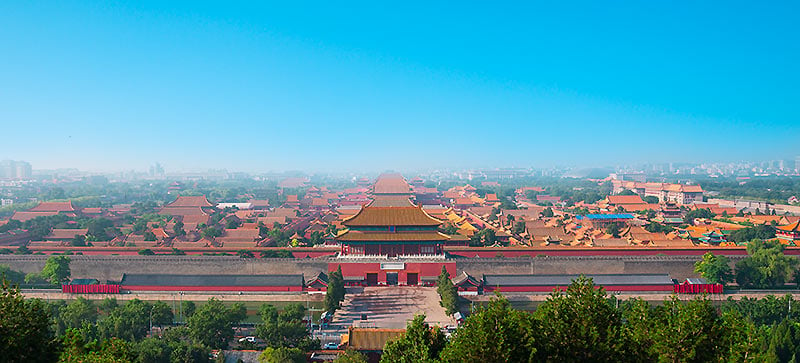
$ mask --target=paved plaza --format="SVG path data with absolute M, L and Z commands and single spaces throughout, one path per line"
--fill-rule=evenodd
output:
M 338 327 L 343 328 L 354 325 L 364 327 L 393 328 L 405 328 L 407 323 L 417 314 L 424 313 L 429 324 L 440 326 L 454 325 L 455 323 L 445 312 L 444 308 L 439 305 L 440 299 L 434 287 L 398 286 L 389 287 L 368 287 L 349 290 L 341 309 L 336 312 L 333 323 Z M 366 320 L 362 320 L 362 314 L 366 314 Z

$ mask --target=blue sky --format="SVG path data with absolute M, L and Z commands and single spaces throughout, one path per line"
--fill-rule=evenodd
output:
M 225 167 L 231 170 L 363 170 L 448 167 L 548 166 L 557 164 L 602 165 L 635 162 L 756 160 L 800 156 L 800 50 L 797 2 L 560 2 L 553 4 L 471 2 L 378 4 L 370 2 L 348 4 L 280 2 L 276 3 L 128 1 L 88 2 L 68 1 L 10 1 L 0 3 L 0 120 L 5 134 L 0 145 L 0 158 L 29 160 L 35 168 L 72 167 L 94 170 L 142 169 L 159 160 L 169 171 Z

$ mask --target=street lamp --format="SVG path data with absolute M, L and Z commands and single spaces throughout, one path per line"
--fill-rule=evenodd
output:
M 152 331 L 153 327 L 152 318 L 153 310 L 155 306 L 153 305 L 152 304 L 150 311 L 150 323 L 149 334 L 152 338 Z

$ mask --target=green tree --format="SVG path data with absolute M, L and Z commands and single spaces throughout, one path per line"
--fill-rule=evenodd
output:
M 434 362 L 438 361 L 439 355 L 446 343 L 445 335 L 438 328 L 429 326 L 425 321 L 425 314 L 416 315 L 412 321 L 408 323 L 405 333 L 400 337 L 387 343 L 381 356 L 381 362 L 415 363 L 418 362 Z
M 735 311 L 727 311 L 722 313 L 721 319 L 722 329 L 724 333 L 723 339 L 719 342 L 720 348 L 721 361 L 734 362 L 762 362 L 766 361 L 764 348 L 766 339 L 768 335 L 767 326 L 754 324 L 753 321 L 743 316 L 739 313 Z
M 775 233 L 776 229 L 772 226 L 768 225 L 758 225 L 733 231 L 727 236 L 728 240 L 737 243 L 745 243 L 755 239 L 764 240 L 775 238 Z
M 513 229 L 513 233 L 518 234 L 520 234 L 524 232 L 526 227 L 524 222 L 516 222 L 514 225 Z
M 72 246 L 79 247 L 86 246 L 86 237 L 83 235 L 79 235 L 77 234 L 71 239 L 70 244 Z
M 114 223 L 110 220 L 106 218 L 93 218 L 87 223 L 88 230 L 87 234 L 90 240 L 95 241 L 108 241 L 118 234 L 114 227 Z
M 538 360 L 560 362 L 561 361 L 572 362 L 588 361 L 599 362 L 640 361 L 639 351 L 635 346 L 635 342 L 628 337 L 622 323 L 622 314 L 613 304 L 602 287 L 596 288 L 592 280 L 581 275 L 569 285 L 565 292 L 556 289 L 542 305 L 538 307 L 534 315 L 539 323 L 540 348 L 537 352 Z
M 0 360 L 11 362 L 51 362 L 55 360 L 57 345 L 54 338 L 47 306 L 40 300 L 25 300 L 17 288 L 11 286 L 7 280 L 0 278 Z
M 780 242 L 770 241 L 753 240 L 749 242 L 747 247 L 748 257 L 741 260 L 736 263 L 736 280 L 739 285 L 743 287 L 766 288 L 771 288 L 783 286 L 790 279 L 798 263 L 797 258 L 792 256 L 784 256 L 783 251 L 784 247 Z
M 160 326 L 165 325 L 171 325 L 174 320 L 174 314 L 170 306 L 164 302 L 160 301 L 156 301 L 150 308 L 151 310 L 152 324 Z
M 444 362 L 460 363 L 465 362 L 523 362 L 530 361 L 536 351 L 536 343 L 535 333 L 538 329 L 532 315 L 513 309 L 507 299 L 498 295 L 490 300 L 486 308 L 479 308 L 477 312 L 467 318 L 463 325 L 459 327 L 440 354 L 440 358 Z
M 150 249 L 142 249 L 137 252 L 139 256 L 140 255 L 155 255 L 155 253 Z
M 143 236 L 145 241 L 156 241 L 157 239 L 156 235 L 151 231 L 146 231 Z
M 13 285 L 17 285 L 22 284 L 25 280 L 25 274 L 11 269 L 8 265 L 0 265 L 0 279 L 6 279 L 9 283 Z
M 319 341 L 311 339 L 308 332 L 307 327 L 303 320 L 306 314 L 306 309 L 300 303 L 294 303 L 286 306 L 283 311 L 278 312 L 274 305 L 266 304 L 261 306 L 259 311 L 262 323 L 256 327 L 256 335 L 263 339 L 269 347 L 291 347 L 300 349 L 306 351 L 319 347 Z
M 344 285 L 341 267 L 339 264 L 336 271 L 331 272 L 328 277 L 328 285 L 324 302 L 326 311 L 333 313 L 344 299 L 346 291 Z
M 448 223 L 441 227 L 441 231 L 446 234 L 449 235 L 454 235 L 458 233 L 458 228 L 456 228 L 452 223 Z
M 658 204 L 659 202 L 659 201 L 658 197 L 654 196 L 645 196 L 643 199 L 644 202 L 650 204 Z
M 714 217 L 714 215 L 710 209 L 701 208 L 699 209 L 695 209 L 690 211 L 685 214 L 684 219 L 688 224 L 693 224 L 694 219 L 700 218 L 709 219 Z
M 225 307 L 223 303 L 215 298 L 211 298 L 204 305 L 188 318 L 187 326 L 189 330 L 189 334 L 195 341 L 215 349 L 222 349 L 227 347 L 230 340 L 234 337 L 233 325 L 238 324 L 243 318 L 240 307 L 235 307 L 230 309 Z
M 443 265 L 441 272 L 437 280 L 437 291 L 441 298 L 440 305 L 445 308 L 447 314 L 449 315 L 453 314 L 459 310 L 459 298 L 457 292 L 457 290 L 453 284 L 448 271 L 446 269 Z
M 619 238 L 620 237 L 621 227 L 618 223 L 611 223 L 606 227 L 605 232 L 615 238 Z
M 137 341 L 145 337 L 149 329 L 151 306 L 148 304 L 138 299 L 133 299 L 126 302 L 125 304 L 112 309 L 105 318 L 101 319 L 98 324 L 98 329 L 101 337 L 108 339 L 115 337 L 123 339 L 127 341 Z
M 54 316 L 54 324 L 56 327 L 56 333 L 60 335 L 64 333 L 67 329 L 80 329 L 84 323 L 95 323 L 98 317 L 97 309 L 92 302 L 82 297 L 78 297 L 77 299 L 66 305 L 61 306 L 59 310 L 58 316 Z
M 642 341 L 647 339 L 650 353 L 658 357 L 659 362 L 707 362 L 715 360 L 729 352 L 717 343 L 725 339 L 722 322 L 708 299 L 699 298 L 682 303 L 675 295 L 670 299 L 665 301 L 663 305 L 655 307 L 644 321 L 649 331 L 646 337 L 641 337 Z
M 696 262 L 694 272 L 699 274 L 709 282 L 713 283 L 725 284 L 732 280 L 732 271 L 730 267 L 730 261 L 727 256 L 721 255 L 719 256 L 715 255 L 711 252 L 707 252 L 703 256 L 701 260 Z
M 45 265 L 42 270 L 41 276 L 52 284 L 55 285 L 63 284 L 69 281 L 71 275 L 70 266 L 70 258 L 66 256 L 50 256 L 46 261 Z
M 181 307 L 182 313 L 186 318 L 191 317 L 194 313 L 196 309 L 196 304 L 192 301 L 182 301 L 181 303 Z
M 62 338 L 62 350 L 58 362 L 61 363 L 82 363 L 86 362 L 109 363 L 129 363 L 134 361 L 135 357 L 131 344 L 119 338 L 112 338 L 101 341 L 90 339 L 84 336 L 77 330 L 72 330 L 68 331 Z
M 279 347 L 276 348 L 272 347 L 267 347 L 258 358 L 260 363 L 303 363 L 307 362 L 306 356 L 303 351 L 297 348 Z
M 181 221 L 177 221 L 173 226 L 173 232 L 175 236 L 182 236 L 186 234 L 186 232 L 184 229 L 184 223 Z

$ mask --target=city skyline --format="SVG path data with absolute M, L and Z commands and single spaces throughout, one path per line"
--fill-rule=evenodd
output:
M 9 136 L 0 147 L 0 156 L 28 161 L 40 168 L 75 167 L 86 170 L 142 170 L 157 160 L 170 169 L 295 170 L 445 168 L 576 165 L 599 166 L 626 163 L 754 160 L 798 155 L 799 114 L 793 102 L 798 99 L 797 28 L 793 23 L 798 5 L 786 1 L 765 6 L 744 3 L 642 4 L 617 8 L 589 3 L 551 6 L 510 4 L 504 7 L 408 5 L 404 8 L 363 4 L 356 12 L 326 4 L 310 8 L 266 5 L 135 2 L 99 5 L 79 1 L 70 3 L 12 3 L 0 5 L 0 18 L 6 26 L 0 37 L 0 50 L 6 55 L 0 76 L 6 86 L 0 92 L 0 117 Z

